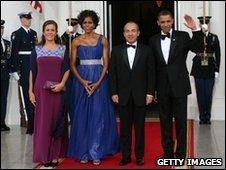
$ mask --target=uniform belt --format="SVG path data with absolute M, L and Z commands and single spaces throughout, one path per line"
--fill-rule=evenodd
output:
M 205 53 L 205 56 L 210 57 L 214 57 L 213 53 Z M 197 53 L 197 56 L 203 57 L 204 55 L 204 53 Z
M 1 64 L 5 64 L 7 61 L 8 60 L 1 59 Z
M 19 51 L 18 54 L 21 55 L 30 55 L 31 53 L 31 51 Z
M 101 59 L 89 59 L 85 60 L 80 60 L 79 63 L 80 61 L 80 65 L 101 65 L 102 63 Z

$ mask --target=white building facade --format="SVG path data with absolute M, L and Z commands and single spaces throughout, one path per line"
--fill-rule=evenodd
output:
M 69 17 L 76 17 L 81 10 L 88 9 L 96 10 L 100 17 L 100 23 L 95 32 L 106 35 L 109 34 L 106 25 L 111 22 L 107 20 L 107 11 L 110 11 L 110 6 L 108 6 L 106 1 L 41 1 L 43 9 L 43 14 L 39 13 L 30 6 L 30 1 L 1 1 L 1 19 L 6 20 L 3 38 L 10 40 L 11 33 L 20 27 L 20 21 L 17 14 L 24 11 L 32 11 L 32 24 L 31 28 L 37 31 L 39 37 L 41 37 L 42 31 L 42 25 L 45 20 L 52 19 L 58 22 L 59 30 L 59 35 L 62 35 L 67 27 L 67 22 L 64 20 Z M 218 35 L 221 48 L 221 59 L 220 72 L 219 76 L 216 80 L 213 96 L 212 113 L 212 120 L 225 120 L 225 1 L 206 1 L 205 11 L 206 15 L 211 15 L 210 31 Z M 185 13 L 196 19 L 197 16 L 202 16 L 203 12 L 203 1 L 175 1 L 177 17 L 175 15 L 175 21 L 178 26 L 178 30 L 188 31 L 191 36 L 191 31 L 184 26 L 184 21 L 183 17 Z M 19 104 L 18 99 L 17 82 L 11 78 L 8 96 L 8 102 L 6 118 L 6 124 L 20 124 Z M 193 77 L 190 77 L 190 80 L 192 88 L 192 94 L 188 96 L 188 118 L 194 119 L 198 120 L 199 115 L 196 96 L 194 81 Z M 189 72 L 191 69 L 194 53 L 190 52 L 187 59 L 187 65 Z M 81 28 L 79 33 L 82 33 Z

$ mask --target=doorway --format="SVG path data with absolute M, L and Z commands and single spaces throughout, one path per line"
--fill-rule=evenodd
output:
M 140 30 L 140 35 L 138 41 L 139 41 L 147 45 L 148 45 L 149 39 L 152 36 L 160 32 L 160 29 L 157 24 L 157 15 L 161 10 L 166 9 L 172 12 L 173 16 L 174 15 L 175 7 L 175 1 L 107 1 L 107 11 L 108 15 L 107 22 L 107 27 L 108 25 L 107 31 L 111 49 L 114 46 L 121 44 L 125 42 L 123 35 L 123 28 L 126 22 L 130 21 L 134 21 L 138 23 Z M 149 108 L 148 106 L 148 112 L 147 117 L 158 117 L 158 103 L 154 102 L 153 102 Z
M 119 45 L 120 44 L 124 42 L 123 32 L 123 28 L 126 22 L 131 20 L 137 22 L 140 28 L 140 32 L 141 32 L 139 39 L 139 41 L 145 44 L 148 44 L 149 38 L 153 35 L 160 32 L 160 30 L 157 24 L 157 15 L 160 10 L 166 9 L 172 12 L 173 16 L 174 14 L 174 1 L 107 1 L 108 11 L 108 21 L 112 22 L 107 24 L 112 28 L 108 28 L 108 33 L 109 33 L 108 37 L 112 37 L 110 39 L 111 46 Z

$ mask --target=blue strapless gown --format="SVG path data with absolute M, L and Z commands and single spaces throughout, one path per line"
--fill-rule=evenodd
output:
M 107 75 L 106 74 L 98 89 L 89 97 L 88 96 L 86 91 L 79 81 L 75 78 L 73 79 L 72 86 L 72 111 L 73 117 L 70 134 L 69 147 L 68 152 L 68 156 L 79 160 L 87 158 L 90 160 L 100 159 L 108 155 L 112 155 L 118 151 L 118 135 L 117 130 L 115 113 L 111 99 L 110 95 L 109 86 Z M 96 45 L 94 46 L 79 46 L 77 52 L 79 60 L 101 59 L 103 51 L 103 46 L 101 42 L 101 35 Z M 103 66 L 99 64 L 100 65 L 79 65 L 77 69 L 82 78 L 88 80 L 92 82 L 96 82 L 100 76 Z

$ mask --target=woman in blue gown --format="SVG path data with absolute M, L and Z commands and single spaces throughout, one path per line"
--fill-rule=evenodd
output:
M 85 33 L 74 40 L 72 44 L 71 69 L 74 76 L 72 85 L 73 111 L 72 110 L 73 117 L 70 134 L 68 156 L 80 160 L 80 163 L 86 163 L 90 160 L 92 160 L 94 165 L 100 165 L 100 159 L 108 155 L 112 155 L 118 151 L 118 138 L 115 113 L 113 107 L 110 95 L 107 73 L 109 58 L 109 47 L 107 39 L 105 37 L 94 32 L 95 28 L 98 26 L 99 18 L 95 11 L 89 10 L 83 10 L 78 16 L 78 21 Z M 80 61 L 80 65 L 76 66 L 76 58 L 78 57 Z

